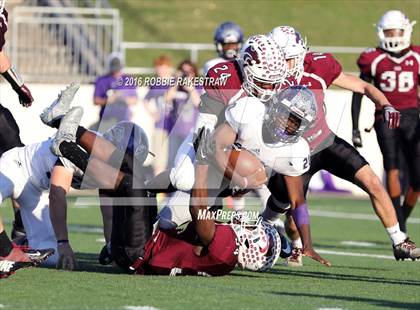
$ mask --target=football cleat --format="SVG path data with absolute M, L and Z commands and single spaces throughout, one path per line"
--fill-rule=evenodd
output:
M 112 263 L 113 261 L 111 254 L 108 250 L 107 244 L 106 246 L 105 244 L 101 251 L 98 257 L 98 260 L 101 265 L 108 265 Z
M 291 256 L 293 252 L 292 251 L 292 246 L 288 239 L 281 233 L 279 232 L 280 237 L 281 241 L 281 248 L 280 257 L 283 258 L 287 258 Z
M 30 260 L 36 265 L 37 265 L 43 262 L 55 253 L 55 250 L 50 248 L 48 249 L 26 249 L 25 253 L 29 256 Z
M 54 122 L 55 121 L 63 117 L 69 111 L 71 103 L 74 97 L 80 86 L 81 85 L 72 82 L 65 90 L 61 91 L 56 100 L 48 107 L 44 109 L 40 116 L 41 121 L 48 126 L 52 127 Z
M 292 251 L 291 255 L 287 258 L 285 262 L 285 266 L 295 267 L 299 267 L 303 266 L 302 254 L 303 252 L 301 248 L 293 248 Z
M 29 267 L 35 266 L 35 264 L 28 255 L 21 250 L 17 248 L 13 248 L 10 252 L 6 257 L 0 257 L 0 278 L 6 278 L 11 275 L 19 269 Z
M 394 245 L 393 248 L 394 256 L 397 261 L 401 259 L 401 260 L 408 259 L 412 259 L 413 261 L 417 259 L 420 259 L 420 249 L 416 247 L 415 243 L 408 238 L 401 243 L 397 245 Z
M 60 126 L 56 135 L 53 140 L 51 145 L 51 149 L 52 153 L 58 156 L 63 156 L 59 148 L 61 143 L 65 141 L 70 142 L 76 142 L 76 133 L 82 117 L 83 115 L 83 108 L 79 106 L 80 107 L 74 107 L 70 109 L 67 113 L 62 119 L 60 123 Z

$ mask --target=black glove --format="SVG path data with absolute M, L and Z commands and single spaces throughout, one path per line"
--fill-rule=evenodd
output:
M 1 73 L 5 79 L 9 82 L 11 86 L 15 91 L 18 94 L 20 103 L 22 105 L 25 107 L 30 107 L 34 99 L 33 98 L 30 91 L 26 85 L 25 86 L 23 82 L 16 70 L 12 67 L 11 67 L 6 71 L 2 73 Z
M 196 155 L 196 160 L 199 164 L 204 165 L 208 165 L 209 161 L 209 157 L 214 153 L 214 144 L 212 139 L 211 130 L 207 128 L 203 127 L 201 127 L 198 131 L 198 133 L 194 134 L 193 141 L 194 148 Z
M 23 85 L 19 88 L 14 90 L 18 93 L 20 104 L 25 107 L 30 107 L 34 99 L 33 98 L 30 91 L 26 85 Z
M 352 140 L 354 147 L 359 148 L 363 146 L 362 140 L 361 138 L 361 134 L 359 130 L 357 129 L 355 130 L 353 130 Z

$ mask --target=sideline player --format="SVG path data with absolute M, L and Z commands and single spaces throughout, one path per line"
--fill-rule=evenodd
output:
M 397 214 L 401 230 L 406 232 L 406 221 L 416 204 L 420 191 L 420 128 L 418 86 L 420 82 L 420 46 L 410 44 L 412 31 L 415 21 L 411 22 L 401 11 L 388 11 L 381 18 L 377 25 L 377 32 L 379 39 L 379 47 L 366 50 L 360 56 L 357 62 L 360 69 L 360 78 L 367 82 L 371 82 L 380 89 L 401 114 L 401 123 L 398 129 L 390 130 L 383 124 L 381 112 L 376 109 L 374 127 L 377 135 L 377 139 L 383 156 L 383 162 L 387 180 L 387 189 Z M 362 142 L 359 129 L 359 117 L 361 105 L 362 94 L 354 93 L 352 103 L 353 137 L 353 142 L 356 147 L 362 147 Z M 408 164 L 409 187 L 404 199 L 403 205 L 401 207 L 401 197 L 402 191 L 400 181 L 400 154 L 403 154 L 404 160 Z
M 207 74 L 208 70 L 219 63 L 227 61 L 233 60 L 238 57 L 241 47 L 244 41 L 243 33 L 239 25 L 232 22 L 224 22 L 217 27 L 214 34 L 214 41 L 218 57 L 210 60 L 205 63 L 203 67 L 203 72 L 205 76 Z
M 372 85 L 352 76 L 343 73 L 340 65 L 331 54 L 307 52 L 306 44 L 298 32 L 289 26 L 273 28 L 271 35 L 285 54 L 290 70 L 288 81 L 293 84 L 306 85 L 316 93 L 319 110 L 318 116 L 314 125 L 305 135 L 311 149 L 311 167 L 303 176 L 306 194 L 311 176 L 320 170 L 324 169 L 335 175 L 359 186 L 368 193 L 375 211 L 385 228 L 392 242 L 395 258 L 416 258 L 420 256 L 420 252 L 400 229 L 390 199 L 378 178 L 365 160 L 354 147 L 334 134 L 329 128 L 326 121 L 323 105 L 325 91 L 331 84 L 360 93 L 366 94 L 377 106 L 382 112 L 387 125 L 392 129 L 399 125 L 399 113 L 389 103 L 385 96 Z M 276 212 L 284 213 L 288 206 L 287 190 L 276 190 L 272 195 L 263 214 L 267 221 L 277 217 Z M 294 246 L 294 254 L 289 259 L 290 265 L 302 266 L 301 241 L 290 217 L 288 217 L 288 230 Z M 269 180 L 268 188 L 284 189 L 284 178 L 280 175 L 276 175 Z

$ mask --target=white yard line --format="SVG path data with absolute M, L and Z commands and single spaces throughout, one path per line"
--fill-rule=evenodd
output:
M 363 247 L 369 247 L 369 248 L 373 247 L 377 247 L 378 245 L 375 243 L 370 242 L 356 241 L 341 241 L 340 243 L 344 245 L 350 246 Z
M 124 309 L 127 310 L 158 310 L 160 309 L 150 306 L 124 306 Z
M 385 255 L 369 254 L 365 253 L 349 252 L 335 251 L 323 249 L 316 249 L 317 252 L 321 254 L 325 254 L 341 256 L 358 257 L 367 257 L 371 258 L 388 259 L 394 260 L 395 259 L 394 257 L 389 255 Z
M 373 214 L 353 213 L 343 212 L 327 211 L 317 210 L 313 210 L 309 209 L 310 216 L 320 217 L 324 217 L 340 219 L 357 219 L 362 220 L 377 221 L 379 220 L 377 216 Z M 419 224 L 420 224 L 420 218 L 408 218 L 408 223 Z

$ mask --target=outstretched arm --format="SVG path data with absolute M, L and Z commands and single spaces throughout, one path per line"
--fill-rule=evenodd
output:
M 23 82 L 16 70 L 12 66 L 10 60 L 7 55 L 4 51 L 0 51 L 0 72 L 3 76 L 9 83 L 15 92 L 18 94 L 20 103 L 25 107 L 31 106 L 33 99 L 31 92 L 28 88 Z
M 76 260 L 72 249 L 69 242 L 67 223 L 67 205 L 66 196 L 68 193 L 72 182 L 73 174 L 66 168 L 60 165 L 56 165 L 53 169 L 51 177 L 49 198 L 50 202 L 50 217 L 57 241 L 57 248 L 59 256 L 57 267 L 59 269 L 73 270 L 76 266 Z
M 346 74 L 342 72 L 333 82 L 333 84 L 339 87 L 355 92 L 365 95 L 374 102 L 375 105 L 378 110 L 382 110 L 384 113 L 384 118 L 387 123 L 389 128 L 393 129 L 399 127 L 399 120 L 400 116 L 398 111 L 393 107 L 383 93 L 377 88 L 373 85 L 357 77 L 352 75 Z
M 286 176 L 284 177 L 288 192 L 291 206 L 291 213 L 293 220 L 295 223 L 303 242 L 303 254 L 327 266 L 331 265 L 328 261 L 322 258 L 313 248 L 310 228 L 309 215 L 307 205 L 305 200 L 302 180 L 300 176 L 296 177 L 292 176 Z

